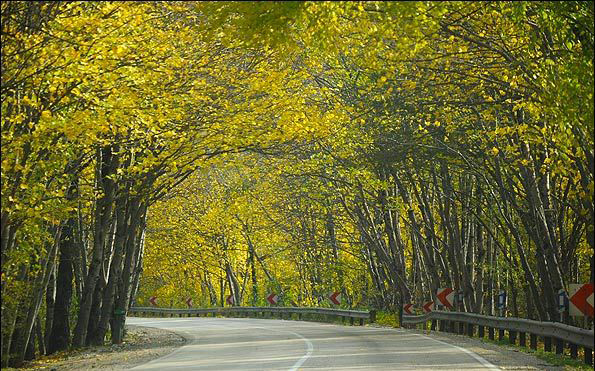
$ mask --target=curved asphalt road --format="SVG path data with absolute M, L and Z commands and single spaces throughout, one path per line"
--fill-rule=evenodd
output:
M 127 324 L 161 328 L 177 332 L 189 339 L 188 343 L 170 354 L 134 368 L 136 370 L 343 370 L 499 370 L 495 366 L 479 356 L 465 349 L 424 336 L 397 329 L 351 326 L 344 326 L 300 321 L 255 319 L 202 318 L 127 318 Z

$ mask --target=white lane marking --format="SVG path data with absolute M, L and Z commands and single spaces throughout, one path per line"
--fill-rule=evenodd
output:
M 469 355 L 478 361 L 484 366 L 490 370 L 498 371 L 501 370 L 501 369 L 475 353 L 467 349 L 451 344 L 435 339 L 425 335 L 417 334 L 411 334 L 413 335 L 423 337 L 439 343 L 453 347 Z
M 312 342 L 301 334 L 291 331 L 271 328 L 259 327 L 264 330 L 272 331 L 277 332 L 289 333 L 301 339 L 305 342 L 307 346 L 307 350 L 306 354 L 299 359 L 288 371 L 297 371 L 303 364 L 307 359 L 311 357 L 314 349 Z
M 288 371 L 298 371 L 299 367 L 301 367 L 306 360 L 311 357 L 314 349 L 312 342 L 302 335 L 291 331 L 267 328 L 261 327 L 257 327 L 247 328 L 250 329 L 261 329 L 278 332 L 289 333 L 303 340 L 307 346 L 307 353 L 299 359 Z M 188 342 L 174 351 L 170 353 L 143 364 L 137 366 L 131 369 L 139 369 L 143 366 L 145 367 L 150 366 L 181 351 L 186 347 L 190 345 L 195 345 L 198 339 L 198 338 L 189 332 L 174 328 L 164 327 L 168 330 L 185 334 Z M 128 323 L 131 325 L 143 326 L 145 324 L 149 324 L 149 328 L 150 327 L 156 327 L 150 325 L 151 324 L 164 324 L 160 319 L 156 321 L 149 321 L 133 323 Z M 180 319 L 176 320 L 168 320 L 167 323 L 176 322 L 185 322 L 192 319 Z M 237 329 L 245 330 L 245 327 L 238 327 Z
M 312 355 L 313 351 L 313 345 L 310 340 L 300 334 L 294 332 L 288 331 L 286 331 L 300 338 L 306 342 L 307 346 L 308 349 L 306 354 L 297 361 L 290 370 L 291 371 L 297 371 L 302 364 Z

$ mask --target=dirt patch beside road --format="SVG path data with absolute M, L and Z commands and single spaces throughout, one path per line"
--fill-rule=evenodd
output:
M 170 331 L 148 327 L 127 325 L 127 332 L 123 344 L 84 348 L 76 351 L 59 353 L 30 363 L 22 370 L 53 370 L 57 371 L 94 370 L 126 370 L 170 353 L 187 342 L 183 337 Z

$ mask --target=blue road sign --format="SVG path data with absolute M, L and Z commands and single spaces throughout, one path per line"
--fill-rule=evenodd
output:
M 502 290 L 502 292 L 501 290 L 498 296 L 497 305 L 498 310 L 499 309 L 505 309 L 507 304 L 507 300 L 506 291 Z
M 565 290 L 561 289 L 558 292 L 558 310 L 559 312 L 563 312 L 567 310 L 569 305 L 569 301 L 568 296 Z
M 456 305 L 460 305 L 463 303 L 464 297 L 464 293 L 462 291 L 458 291 L 455 297 L 455 298 Z

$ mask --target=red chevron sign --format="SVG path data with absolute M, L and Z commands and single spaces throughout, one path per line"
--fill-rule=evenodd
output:
M 226 297 L 226 303 L 229 305 L 233 305 L 234 303 L 234 299 L 233 294 L 232 296 L 231 294 Z
M 455 291 L 451 288 L 439 288 L 437 291 L 437 296 L 436 294 L 437 300 L 440 302 L 438 303 L 445 306 L 448 308 L 452 308 L 454 301 L 454 297 Z
M 586 284 L 569 284 L 569 314 L 575 316 L 583 316 L 594 317 L 594 283 L 588 283 Z
M 157 306 L 156 299 L 157 301 L 157 297 L 155 296 L 151 296 L 148 301 L 154 306 Z
M 193 303 L 193 302 L 192 298 L 188 297 L 185 301 L 188 306 L 188 307 L 192 307 Z
M 338 305 L 340 304 L 341 298 L 341 293 L 339 292 L 333 292 L 329 297 L 330 300 L 333 304 Z
M 267 301 L 272 305 L 273 305 L 277 304 L 278 300 L 278 298 L 277 294 L 273 293 L 272 293 L 266 297 Z
M 403 305 L 403 312 L 408 315 L 413 315 L 413 304 L 410 303 L 408 304 Z
M 430 302 L 426 302 L 422 307 L 425 313 L 431 312 L 433 308 L 434 302 L 432 301 L 428 301 Z

